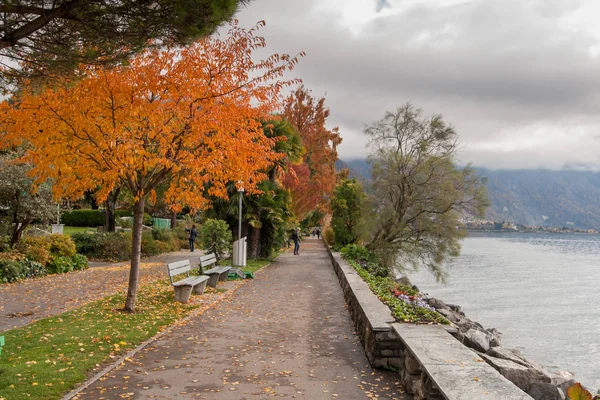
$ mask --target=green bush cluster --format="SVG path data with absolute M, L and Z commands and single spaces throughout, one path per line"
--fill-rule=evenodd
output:
M 98 232 L 96 233 L 74 233 L 71 237 L 77 247 L 77 252 L 86 256 L 91 259 L 114 261 L 122 261 L 131 258 L 131 235 L 120 232 Z
M 82 210 L 74 210 L 67 212 L 61 213 L 61 223 L 68 226 L 73 226 L 94 227 L 103 226 L 105 223 L 105 212 L 102 210 L 80 209 Z M 114 216 L 118 219 L 124 217 L 130 217 L 133 215 L 131 211 L 127 210 L 117 210 Z M 143 224 L 148 226 L 152 224 L 152 217 L 149 213 L 144 213 Z
M 91 259 L 111 261 L 123 261 L 131 258 L 132 242 L 131 232 L 96 232 L 94 233 L 77 233 L 72 235 L 72 238 L 75 243 L 78 253 L 84 254 Z M 164 229 L 155 229 L 151 231 L 144 231 L 142 234 L 142 256 L 152 256 L 168 252 L 180 250 L 180 241 L 177 234 L 172 231 Z
M 10 283 L 29 278 L 47 275 L 48 271 L 45 266 L 37 262 L 26 259 L 18 260 L 0 259 L 0 282 L 5 283 Z
M 176 234 L 170 230 L 162 229 L 154 229 L 151 231 L 144 231 L 142 237 L 142 256 L 151 256 L 169 252 L 180 250 L 179 240 Z
M 378 276 L 372 273 L 363 266 L 376 262 L 375 257 L 365 247 L 354 245 L 347 245 L 341 251 L 342 255 L 357 272 L 360 277 L 365 281 L 382 302 L 389 306 L 396 320 L 404 322 L 417 323 L 435 323 L 448 324 L 448 322 L 440 313 L 400 300 L 394 293 L 395 291 L 405 293 L 411 296 L 418 296 L 419 292 L 410 285 L 402 284 L 397 282 L 389 276 Z
M 4 283 L 11 282 L 15 282 L 24 279 L 42 276 L 49 274 L 56 274 L 86 269 L 88 265 L 87 259 L 84 255 L 76 254 L 76 248 L 73 242 L 68 236 L 54 234 L 52 235 L 33 237 L 25 237 L 9 252 L 0 253 L 0 282 Z
M 343 247 L 340 251 L 343 257 L 348 260 L 352 260 L 356 262 L 370 273 L 379 277 L 389 277 L 389 271 L 380 263 L 375 255 L 366 248 L 366 247 L 354 244 L 351 244 Z

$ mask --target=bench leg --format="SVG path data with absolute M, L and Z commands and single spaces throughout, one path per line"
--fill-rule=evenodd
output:
M 194 294 L 199 295 L 203 294 L 207 281 L 204 281 L 194 286 L 192 292 Z
M 210 287 L 216 288 L 217 284 L 217 283 L 219 280 L 219 274 L 212 274 L 210 275 L 209 276 L 209 280 L 207 281 L 207 285 Z
M 225 272 L 220 274 L 219 275 L 219 281 L 227 281 L 228 279 L 228 271 Z
M 186 286 L 175 286 L 174 288 L 175 292 L 174 296 L 174 300 L 182 303 L 186 303 L 189 302 L 190 295 L 192 290 L 192 287 L 188 285 L 184 285 Z

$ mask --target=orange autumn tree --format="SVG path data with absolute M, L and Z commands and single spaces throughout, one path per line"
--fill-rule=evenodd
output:
M 133 193 L 134 222 L 132 236 L 132 257 L 125 311 L 135 311 L 140 259 L 144 205 L 159 184 L 167 182 L 166 200 L 177 209 L 187 205 L 196 210 L 206 208 L 208 202 L 204 194 L 227 198 L 227 184 L 240 181 L 247 192 L 256 193 L 256 184 L 267 178 L 263 172 L 280 156 L 272 150 L 277 139 L 264 136 L 260 120 L 280 107 L 280 90 L 286 85 L 297 84 L 297 80 L 283 80 L 283 74 L 293 68 L 301 54 L 295 57 L 275 54 L 255 63 L 251 57 L 254 50 L 265 47 L 265 40 L 256 34 L 262 23 L 247 31 L 234 23 L 225 39 L 206 38 L 184 49 L 147 52 L 127 65 L 112 70 L 98 69 L 88 70 L 86 78 L 74 84 L 46 90 L 36 96 L 27 90 L 13 102 L 3 104 L 3 126 L 12 144 L 26 142 L 31 149 L 24 159 L 34 165 L 33 173 L 39 183 L 51 178 L 56 198 L 78 198 L 87 190 L 101 188 L 97 195 L 101 202 L 116 187 L 123 184 Z
M 306 152 L 303 162 L 296 165 L 290 165 L 283 184 L 292 191 L 293 210 L 300 220 L 309 212 L 318 209 L 324 211 L 328 206 L 328 199 L 332 192 L 336 183 L 335 162 L 338 158 L 336 148 L 342 141 L 337 127 L 330 130 L 325 127 L 330 111 L 325 105 L 325 98 L 316 99 L 312 97 L 310 91 L 303 86 L 301 86 L 285 99 L 283 115 L 300 133 Z

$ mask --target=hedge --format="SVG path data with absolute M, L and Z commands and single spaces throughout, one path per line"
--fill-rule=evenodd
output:
M 80 209 L 62 213 L 61 218 L 61 223 L 68 226 L 73 226 L 92 227 L 103 226 L 105 222 L 105 212 L 102 210 Z M 128 210 L 117 210 L 115 214 L 117 218 L 132 216 L 132 212 Z

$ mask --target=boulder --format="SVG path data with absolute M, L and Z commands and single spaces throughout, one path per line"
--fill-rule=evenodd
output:
M 526 392 L 536 400 L 565 400 L 566 397 L 562 390 L 558 388 L 550 383 L 542 382 L 532 382 L 529 391 Z
M 561 370 L 556 372 L 551 375 L 551 383 L 560 389 L 566 396 L 569 388 L 576 383 L 574 375 L 570 372 Z
M 531 389 L 533 382 L 540 382 L 540 376 L 539 372 L 533 369 L 509 360 L 494 357 L 483 354 L 480 356 L 490 365 L 500 372 L 502 375 L 524 391 L 527 392 Z
M 464 335 L 463 344 L 476 350 L 481 352 L 486 353 L 490 347 L 490 343 L 488 335 L 484 332 L 480 330 L 476 329 L 469 329 Z
M 539 381 L 547 383 L 552 383 L 552 374 L 547 370 L 535 362 L 530 360 L 526 359 L 513 351 L 505 348 L 496 346 L 489 349 L 486 354 L 490 356 L 507 360 L 511 361 L 529 368 L 534 370 L 538 373 Z

